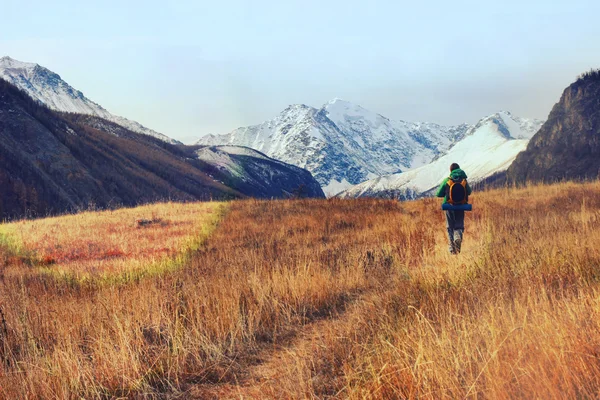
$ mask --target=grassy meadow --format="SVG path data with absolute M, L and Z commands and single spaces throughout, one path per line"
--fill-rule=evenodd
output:
M 600 182 L 496 190 L 473 194 L 474 211 L 467 214 L 463 252 L 455 257 L 447 253 L 444 218 L 436 198 L 403 203 L 375 199 L 339 200 L 238 201 L 229 203 L 164 204 L 110 212 L 92 213 L 0 225 L 0 398 L 345 398 L 355 399 L 474 398 L 595 398 L 600 397 Z M 139 225 L 138 218 L 152 223 Z
M 90 212 L 36 220 L 24 220 L 0 225 L 0 237 L 3 242 L 5 251 L 21 260 L 13 260 L 27 263 L 36 267 L 36 271 L 79 281 L 118 279 L 124 280 L 134 277 L 160 273 L 175 266 L 174 259 L 197 247 L 211 232 L 224 209 L 224 203 L 167 203 L 100 212 Z

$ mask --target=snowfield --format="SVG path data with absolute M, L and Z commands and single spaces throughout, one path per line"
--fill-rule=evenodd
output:
M 381 197 L 405 199 L 412 199 L 429 194 L 437 188 L 443 179 L 449 175 L 449 165 L 456 161 L 466 173 L 470 182 L 474 183 L 482 180 L 498 172 L 506 171 L 518 153 L 525 149 L 530 139 L 541 126 L 542 121 L 534 121 L 515 117 L 507 112 L 501 112 L 485 118 L 468 131 L 464 139 L 455 144 L 448 152 L 431 163 L 402 173 L 385 176 L 364 182 L 339 194 L 342 198 L 369 197 Z

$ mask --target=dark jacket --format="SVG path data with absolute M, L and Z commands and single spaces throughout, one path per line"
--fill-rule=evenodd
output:
M 441 184 L 436 194 L 437 197 L 444 197 L 443 203 L 446 203 L 448 200 L 448 187 L 447 183 L 450 178 L 457 179 L 467 179 L 467 175 L 462 169 L 456 169 L 451 172 L 449 177 L 445 178 Z M 472 191 L 467 181 L 466 189 L 467 193 L 467 201 L 470 194 L 471 196 Z

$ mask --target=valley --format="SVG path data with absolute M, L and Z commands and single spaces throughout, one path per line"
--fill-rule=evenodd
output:
M 600 40 L 600 2 L 405 2 L 383 1 L 83 2 L 60 0 L 3 3 L 0 60 L 0 400 L 38 399 L 277 400 L 600 399 Z
M 402 203 L 380 199 L 328 200 L 239 201 L 182 205 L 172 214 L 169 205 L 127 210 L 127 218 L 115 218 L 115 213 L 84 214 L 34 222 L 37 236 L 52 235 L 57 226 L 92 226 L 99 242 L 121 231 L 131 239 L 118 241 L 148 253 L 147 237 L 159 237 L 184 251 L 186 242 L 176 238 L 176 217 L 204 226 L 216 223 L 216 229 L 193 234 L 196 244 L 179 266 L 125 281 L 66 279 L 61 275 L 43 273 L 45 248 L 24 240 L 17 225 L 3 226 L 0 308 L 2 321 L 0 328 L 0 398 L 44 397 L 76 398 L 81 397 L 289 398 L 442 397 L 593 397 L 599 389 L 600 366 L 597 362 L 599 270 L 598 234 L 600 187 L 598 182 L 531 186 L 524 189 L 498 189 L 474 194 L 474 211 L 468 215 L 463 254 L 448 256 L 442 214 L 437 200 L 425 199 Z M 159 219 L 165 223 L 133 228 L 136 219 Z M 70 275 L 91 270 L 86 264 L 70 264 Z M 228 210 L 201 222 L 209 207 Z M 68 240 L 71 253 L 91 247 Z M 510 197 L 518 207 L 507 207 L 502 200 Z

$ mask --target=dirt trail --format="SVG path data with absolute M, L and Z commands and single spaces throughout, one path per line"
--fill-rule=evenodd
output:
M 394 287 L 388 283 L 376 289 L 367 290 L 349 297 L 342 308 L 331 314 L 308 322 L 275 343 L 265 344 L 256 352 L 252 360 L 244 363 L 242 371 L 234 379 L 224 383 L 196 385 L 190 388 L 185 394 L 185 398 L 204 399 L 270 399 L 311 398 L 311 386 L 318 383 L 318 379 L 330 379 L 330 377 L 320 377 L 318 370 L 322 365 L 305 366 L 307 362 L 313 362 L 314 358 L 311 354 L 327 348 L 332 341 L 345 339 L 338 336 L 338 332 L 345 330 L 338 328 L 341 324 L 350 324 L 360 320 L 360 313 L 369 312 L 376 312 L 375 301 L 389 291 L 394 291 Z M 445 237 L 437 243 L 436 248 L 429 259 L 424 261 L 420 268 L 427 269 L 437 269 L 437 262 L 452 260 L 464 263 L 466 257 L 474 257 L 479 251 L 480 235 L 474 234 L 467 239 L 462 254 L 457 257 L 448 254 Z M 308 370 L 315 372 L 310 376 L 305 376 Z M 328 360 L 318 360 L 326 364 Z
M 289 398 L 291 393 L 299 393 L 301 397 L 302 388 L 289 386 L 292 382 L 304 381 L 304 379 L 289 379 L 290 375 L 304 373 L 294 369 L 299 365 L 298 360 L 306 360 L 309 353 L 320 347 L 327 346 L 325 338 L 331 337 L 331 333 L 336 331 L 336 325 L 344 323 L 370 298 L 377 295 L 374 291 L 362 293 L 351 296 L 342 309 L 323 318 L 313 320 L 302 326 L 278 342 L 264 345 L 240 375 L 235 377 L 237 382 L 209 385 L 197 385 L 193 387 L 185 394 L 186 398 L 207 399 L 274 399 Z

